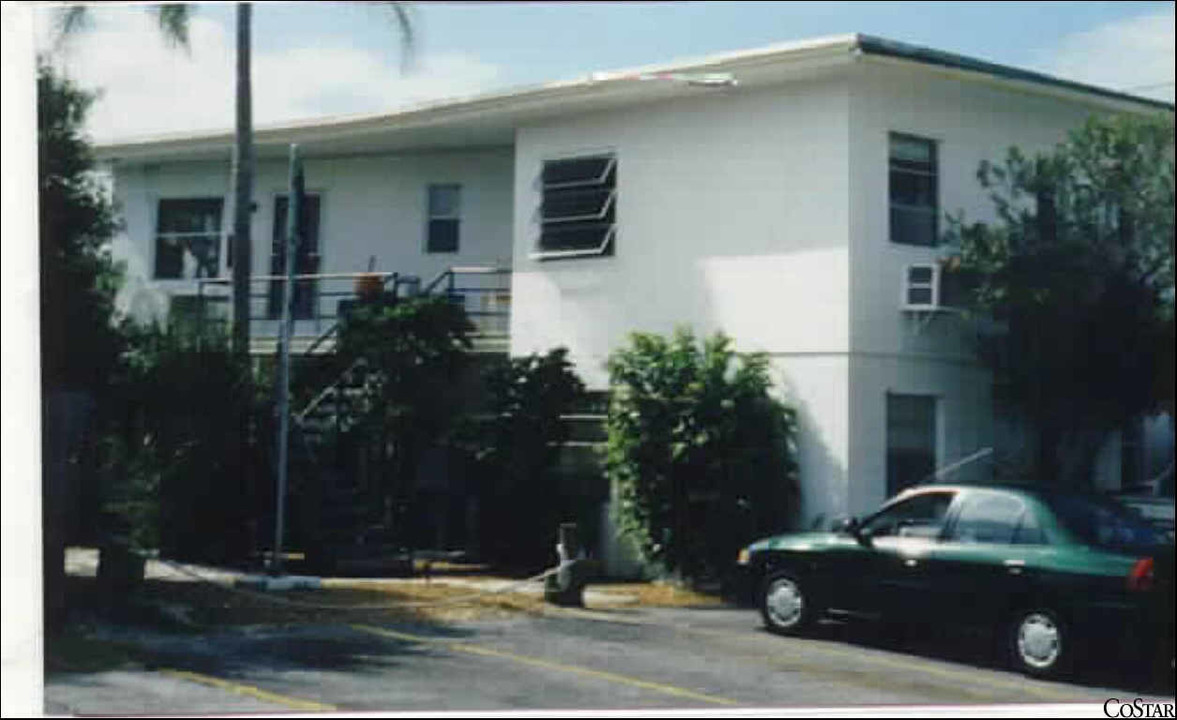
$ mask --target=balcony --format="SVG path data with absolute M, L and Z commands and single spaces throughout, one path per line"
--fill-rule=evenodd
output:
M 340 320 L 350 307 L 361 301 L 358 291 L 360 283 L 379 282 L 379 298 L 391 301 L 422 295 L 444 296 L 463 307 L 475 328 L 471 336 L 476 352 L 506 352 L 509 344 L 510 292 L 511 269 L 486 266 L 458 266 L 447 269 L 426 283 L 417 276 L 390 272 L 309 274 L 294 276 L 294 288 L 291 351 L 297 354 L 332 353 Z M 250 311 L 251 354 L 266 355 L 276 351 L 280 332 L 282 300 L 285 280 L 282 276 L 255 276 L 251 278 Z M 224 278 L 196 279 L 196 295 L 173 295 L 172 310 L 200 325 L 219 324 L 227 328 L 231 323 L 231 280 Z

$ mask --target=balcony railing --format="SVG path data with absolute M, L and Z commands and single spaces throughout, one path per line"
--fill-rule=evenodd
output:
M 483 337 L 508 337 L 509 331 L 511 292 L 510 281 L 512 269 L 489 266 L 455 266 L 444 271 L 423 287 L 422 292 L 426 294 L 443 295 L 462 305 L 475 327 L 475 335 Z
M 449 267 L 426 284 L 418 276 L 387 272 L 320 273 L 294 276 L 292 347 L 299 352 L 311 354 L 330 350 L 341 319 L 348 307 L 358 301 L 357 283 L 362 278 L 377 277 L 386 296 L 401 299 L 421 294 L 443 295 L 462 305 L 474 325 L 476 339 L 506 339 L 509 331 L 510 297 L 510 268 L 482 266 Z M 251 345 L 254 352 L 266 352 L 274 347 L 280 332 L 284 276 L 252 276 L 249 308 Z M 201 325 L 216 324 L 229 327 L 232 317 L 232 296 L 231 279 L 208 278 L 196 280 L 195 307 L 187 311 Z

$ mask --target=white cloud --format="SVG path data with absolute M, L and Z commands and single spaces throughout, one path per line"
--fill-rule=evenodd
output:
M 1043 55 L 1037 65 L 1045 71 L 1065 78 L 1172 102 L 1174 98 L 1174 9 L 1169 9 L 1117 21 L 1065 37 L 1050 53 Z
M 92 25 L 72 39 L 58 55 L 72 77 L 84 87 L 102 90 L 102 96 L 91 111 L 88 128 L 96 139 L 199 130 L 229 130 L 234 122 L 235 40 L 232 29 L 198 15 L 189 21 L 190 51 L 168 47 L 148 13 L 138 8 L 112 8 L 94 12 Z M 492 86 L 500 75 L 497 68 L 464 54 L 425 55 L 417 60 L 413 73 L 405 74 L 381 52 L 345 44 L 347 38 L 330 38 L 326 44 L 253 55 L 253 120 L 260 125 L 341 114 L 379 112 L 407 104 L 479 92 Z M 38 42 L 44 47 L 51 31 L 47 12 L 38 22 Z

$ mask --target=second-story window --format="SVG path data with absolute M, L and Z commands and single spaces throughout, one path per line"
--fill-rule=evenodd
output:
M 221 225 L 223 200 L 219 198 L 190 198 L 186 199 L 160 199 L 158 207 L 155 246 L 154 275 L 156 279 L 190 279 L 218 277 L 220 272 Z
M 426 253 L 457 253 L 459 249 L 461 203 L 461 186 L 456 184 L 436 184 L 428 186 L 427 194 L 428 214 L 426 245 Z
M 546 161 L 543 166 L 541 181 L 540 235 L 537 256 L 547 258 L 609 255 L 613 254 L 616 223 L 616 201 L 617 161 L 613 154 Z
M 890 238 L 892 242 L 905 245 L 932 246 L 937 245 L 938 185 L 938 171 L 937 148 L 933 140 L 892 133 L 889 140 L 889 180 Z

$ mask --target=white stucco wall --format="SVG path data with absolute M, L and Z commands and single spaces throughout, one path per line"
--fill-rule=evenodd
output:
M 1002 457 L 1014 453 L 1018 433 L 995 433 L 989 375 L 975 360 L 966 326 L 956 316 L 945 313 L 919 319 L 899 310 L 904 271 L 910 263 L 935 261 L 946 250 L 893 244 L 889 238 L 888 175 L 888 133 L 898 132 L 936 140 L 938 150 L 940 229 L 945 229 L 944 214 L 963 212 L 967 222 L 994 219 L 991 203 L 975 178 L 981 160 L 1001 161 L 1010 145 L 1031 151 L 1048 149 L 1065 138 L 1066 131 L 1083 123 L 1091 107 L 956 79 L 937 71 L 903 69 L 866 63 L 853 80 L 850 109 L 851 296 L 849 324 L 852 350 L 849 472 L 855 513 L 876 506 L 886 493 L 885 410 L 887 392 L 935 395 L 938 399 L 937 462 L 942 466 L 1007 439 L 1013 446 L 995 448 Z M 990 470 L 986 462 L 962 471 L 959 480 Z
M 733 94 L 702 90 L 699 97 L 635 109 L 588 115 L 521 129 L 517 132 L 514 255 L 514 314 L 512 320 L 512 352 L 517 355 L 566 344 L 587 382 L 596 388 L 605 385 L 604 359 L 633 331 L 667 332 L 682 323 L 701 333 L 724 329 L 742 350 L 842 352 L 848 348 L 846 233 L 846 93 L 840 83 L 800 83 L 777 91 Z M 600 151 L 614 150 L 618 164 L 617 236 L 614 256 L 543 261 L 531 259 L 537 240 L 538 177 L 544 160 Z
M 519 129 L 517 136 L 511 353 L 518 355 L 564 345 L 590 388 L 607 387 L 606 357 L 634 331 L 669 333 L 678 325 L 690 326 L 700 337 L 721 329 L 733 338 L 737 350 L 770 352 L 777 388 L 798 407 L 801 426 L 800 448 L 806 515 L 827 514 L 844 501 L 847 442 L 847 352 L 849 348 L 847 96 L 844 83 L 832 77 L 822 81 L 802 81 L 768 90 L 733 93 L 702 91 L 698 97 L 634 109 L 587 115 Z M 532 260 L 538 237 L 539 178 L 543 161 L 607 150 L 617 153 L 617 234 L 614 256 L 556 260 Z
M 509 147 L 446 152 L 307 159 L 304 165 L 308 192 L 321 194 L 320 241 L 321 273 L 357 272 L 367 270 L 370 257 L 376 256 L 376 270 L 418 275 L 426 282 L 451 265 L 510 263 L 513 174 L 513 153 Z M 122 299 L 124 306 L 166 313 L 165 292 L 190 293 L 196 289 L 193 282 L 152 279 L 156 209 L 160 198 L 225 197 L 224 228 L 231 228 L 229 160 L 222 163 L 177 163 L 116 167 L 115 189 L 126 228 L 116 247 L 120 258 L 128 261 L 128 283 Z M 288 167 L 284 161 L 259 162 L 255 183 L 256 210 L 252 227 L 254 275 L 269 274 L 275 198 L 288 190 Z M 430 255 L 424 252 L 427 211 L 427 185 L 456 183 L 462 186 L 459 253 Z M 336 281 L 330 290 L 348 290 L 351 281 Z M 222 246 L 222 273 L 228 277 L 227 254 Z M 261 313 L 263 305 L 258 300 L 254 313 Z M 323 298 L 323 311 L 330 301 Z

